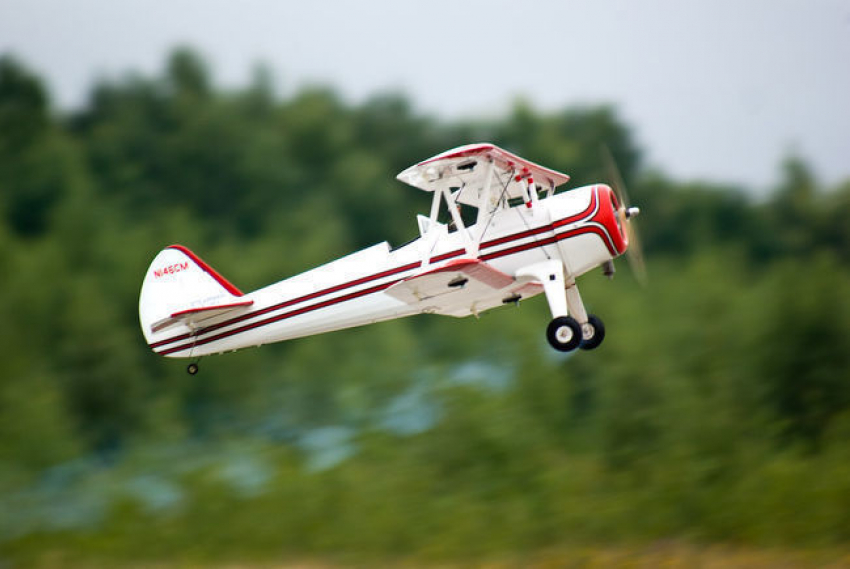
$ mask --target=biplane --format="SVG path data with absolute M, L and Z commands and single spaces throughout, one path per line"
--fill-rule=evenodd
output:
M 243 293 L 185 246 L 171 244 L 153 259 L 141 287 L 139 310 L 142 331 L 151 349 L 162 356 L 192 358 L 187 371 L 197 374 L 199 357 L 424 313 L 464 317 L 544 294 L 552 315 L 545 334 L 552 347 L 562 352 L 599 347 L 606 333 L 600 318 L 586 311 L 575 279 L 600 265 L 607 276 L 614 275 L 613 260 L 628 250 L 631 236 L 630 222 L 640 209 L 627 206 L 610 186 L 602 183 L 555 193 L 570 177 L 520 157 L 489 143 L 457 147 L 406 169 L 397 176 L 400 181 L 432 195 L 430 216 L 417 215 L 419 237 L 395 249 L 385 241 L 253 292 Z

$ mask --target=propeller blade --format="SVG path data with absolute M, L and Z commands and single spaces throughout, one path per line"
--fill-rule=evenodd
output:
M 604 144 L 601 146 L 602 150 L 603 160 L 605 168 L 606 176 L 612 183 L 611 184 L 619 203 L 623 207 L 630 203 L 625 183 L 621 175 L 613 155 L 607 145 Z
M 627 251 L 627 259 L 638 283 L 642 286 L 647 286 L 648 282 L 648 275 L 642 246 L 634 220 L 631 218 L 626 226 L 629 240 L 629 248 Z
M 634 219 L 640 212 L 639 208 L 631 206 L 627 190 L 619 169 L 610 150 L 607 145 L 603 144 L 602 149 L 603 160 L 606 171 L 606 176 L 609 180 L 619 203 L 618 216 L 621 226 L 625 228 L 629 244 L 626 254 L 630 267 L 636 279 L 642 286 L 646 286 L 648 282 L 648 276 L 643 251 Z

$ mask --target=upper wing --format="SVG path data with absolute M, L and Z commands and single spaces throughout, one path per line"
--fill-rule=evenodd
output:
M 242 301 L 230 302 L 205 306 L 196 307 L 175 312 L 168 317 L 151 324 L 151 331 L 155 333 L 178 324 L 185 324 L 191 328 L 195 328 L 205 321 L 221 315 L 245 309 L 253 304 L 253 300 L 244 300 Z
M 410 277 L 391 286 L 384 292 L 408 304 L 421 304 L 424 311 L 456 316 L 465 316 L 477 313 L 500 304 L 539 293 L 543 288 L 533 284 L 527 279 L 516 279 L 481 261 L 474 259 L 456 259 L 440 266 Z
M 569 176 L 534 163 L 489 143 L 480 143 L 463 146 L 447 151 L 406 169 L 397 176 L 399 180 L 419 189 L 430 191 L 447 188 L 457 191 L 457 202 L 477 206 L 479 194 L 489 181 L 503 189 L 508 199 L 522 196 L 521 183 L 515 176 L 532 177 L 537 185 L 545 189 L 557 187 L 569 181 Z M 488 163 L 494 166 L 494 177 L 490 181 Z

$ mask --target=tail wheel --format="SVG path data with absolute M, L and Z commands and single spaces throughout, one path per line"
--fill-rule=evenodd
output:
M 575 319 L 569 316 L 554 318 L 547 327 L 547 338 L 551 346 L 557 350 L 564 352 L 568 352 L 577 348 L 582 343 L 582 327 Z
M 199 367 L 197 363 L 190 363 L 187 367 L 187 373 L 190 375 L 195 375 L 199 372 Z
M 582 326 L 582 333 L 583 340 L 581 341 L 580 348 L 586 350 L 591 350 L 596 348 L 603 342 L 605 335 L 605 329 L 601 320 L 594 315 L 588 315 L 588 322 Z

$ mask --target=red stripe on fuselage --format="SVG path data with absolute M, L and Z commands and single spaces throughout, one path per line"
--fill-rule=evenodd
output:
M 396 268 L 390 269 L 295 298 L 200 329 L 194 334 L 186 333 L 151 344 L 153 349 L 191 338 L 195 338 L 238 323 L 317 298 L 386 277 L 412 270 L 420 266 L 420 262 L 414 262 Z M 358 291 L 293 311 L 288 312 L 213 336 L 158 352 L 161 356 L 189 349 L 194 346 L 203 345 L 225 337 L 317 309 L 348 300 L 389 287 L 403 279 L 398 279 L 364 290 L 369 292 Z M 556 228 L 576 222 L 594 213 L 597 203 L 597 192 L 593 190 L 588 208 L 581 212 L 549 224 L 482 243 L 480 250 L 552 231 Z M 591 226 L 570 231 L 521 245 L 482 255 L 478 258 L 488 260 L 552 244 L 563 239 L 580 234 L 595 233 L 600 236 L 612 255 L 616 255 L 609 244 L 610 239 L 599 227 Z M 432 257 L 430 263 L 440 262 L 463 254 L 465 250 L 459 249 Z
M 163 356 L 193 348 L 193 347 L 207 344 L 237 334 L 302 314 L 330 306 L 386 289 L 397 281 L 393 281 L 357 291 L 338 297 L 326 300 L 313 305 L 300 308 L 289 312 L 285 312 L 264 320 L 259 321 L 190 343 L 164 350 L 158 353 Z
M 207 333 L 256 317 L 303 302 L 336 292 L 388 276 L 416 268 L 421 264 L 417 262 L 409 264 L 355 280 L 292 299 L 246 314 L 239 316 L 223 322 L 200 329 L 195 336 Z M 190 332 L 182 335 L 160 341 L 150 345 L 151 349 L 191 337 Z
M 163 356 L 190 349 L 232 336 L 240 333 L 323 308 L 384 290 L 403 279 L 398 279 L 327 300 L 291 311 L 282 313 L 270 318 L 226 331 L 216 335 L 164 350 L 158 353 Z M 593 225 L 574 229 L 546 239 L 509 248 L 479 257 L 483 260 L 488 260 L 522 252 L 531 249 L 552 244 L 558 241 L 583 234 L 595 234 L 601 237 L 606 244 L 606 248 L 615 255 L 607 242 L 603 231 Z M 209 333 L 209 329 L 201 333 Z

